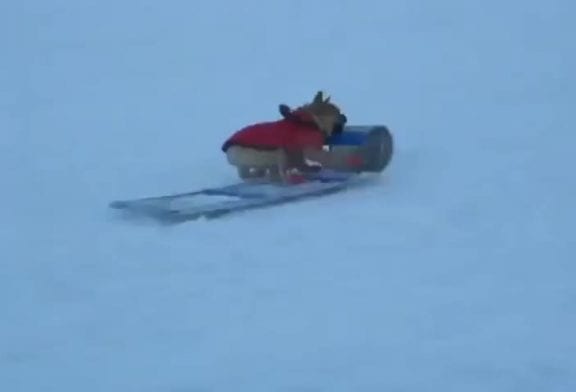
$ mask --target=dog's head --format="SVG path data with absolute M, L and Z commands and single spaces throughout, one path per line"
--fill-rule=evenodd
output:
M 341 110 L 338 106 L 331 102 L 329 96 L 324 98 L 322 91 L 318 91 L 315 95 L 311 103 L 305 104 L 297 109 L 307 113 L 311 116 L 318 127 L 328 136 L 341 131 L 347 120 L 345 115 L 343 115 Z
M 293 111 L 286 105 L 280 105 L 280 111 L 283 116 L 288 116 L 292 113 L 305 113 L 327 137 L 334 134 L 342 132 L 347 120 L 346 116 L 344 115 L 339 107 L 330 101 L 330 96 L 324 98 L 322 91 L 318 91 L 311 102 L 303 105 L 297 108 Z

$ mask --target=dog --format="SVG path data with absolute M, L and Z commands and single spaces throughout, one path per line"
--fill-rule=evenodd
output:
M 237 168 L 240 178 L 246 180 L 264 178 L 272 181 L 293 182 L 295 178 L 302 179 L 302 173 L 322 167 L 334 164 L 333 159 L 325 148 L 328 138 L 343 131 L 347 118 L 338 105 L 334 104 L 329 96 L 325 98 L 322 91 L 318 91 L 310 102 L 292 109 L 287 104 L 280 104 L 278 108 L 282 118 L 275 121 L 262 122 L 250 125 L 236 132 L 226 140 L 222 147 L 229 163 Z M 309 159 L 319 164 L 313 167 L 308 164 Z

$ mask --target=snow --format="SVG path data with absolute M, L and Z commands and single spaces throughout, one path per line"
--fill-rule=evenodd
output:
M 192 2 L 31 0 L 0 4 L 0 130 L 1 210 L 0 243 L 0 390 L 14 392 L 59 391 L 185 392 L 226 391 L 572 391 L 576 389 L 576 317 L 574 203 L 576 197 L 574 116 L 576 56 L 573 21 L 576 5 L 569 0 L 456 2 L 452 1 L 226 1 Z M 325 89 L 342 105 L 353 124 L 385 123 L 393 131 L 397 147 L 393 163 L 374 186 L 277 208 L 240 214 L 220 220 L 165 227 L 121 221 L 106 208 L 110 200 L 177 192 L 230 183 L 236 176 L 218 149 L 224 138 L 244 124 L 276 117 L 278 103 L 297 105 L 309 99 L 317 89 Z

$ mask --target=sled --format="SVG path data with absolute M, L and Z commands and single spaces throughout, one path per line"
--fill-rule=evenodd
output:
M 317 172 L 307 173 L 305 182 L 293 185 L 260 181 L 242 182 L 221 187 L 209 188 L 183 193 L 112 201 L 109 206 L 128 215 L 151 219 L 164 223 L 178 223 L 200 219 L 213 219 L 238 212 L 274 206 L 309 198 L 324 196 L 343 191 L 362 182 L 369 174 L 380 174 L 389 164 L 393 154 L 393 138 L 386 126 L 348 126 L 342 133 L 329 138 L 327 149 L 344 149 L 353 153 L 360 153 L 366 162 L 362 168 L 336 170 L 332 169 L 323 169 Z

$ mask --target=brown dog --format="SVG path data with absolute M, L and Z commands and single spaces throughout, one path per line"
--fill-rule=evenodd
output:
M 238 132 L 224 144 L 223 149 L 227 153 L 228 162 L 237 167 L 240 175 L 243 179 L 260 177 L 265 173 L 273 180 L 287 181 L 287 174 L 298 170 L 303 171 L 309 168 L 306 160 L 313 160 L 322 166 L 331 167 L 336 163 L 330 153 L 324 149 L 327 139 L 335 132 L 341 132 L 346 120 L 339 107 L 330 101 L 330 97 L 324 98 L 323 93 L 318 91 L 311 102 L 300 106 L 293 110 L 286 105 L 280 105 L 279 110 L 283 118 L 277 121 L 256 124 L 245 128 Z

